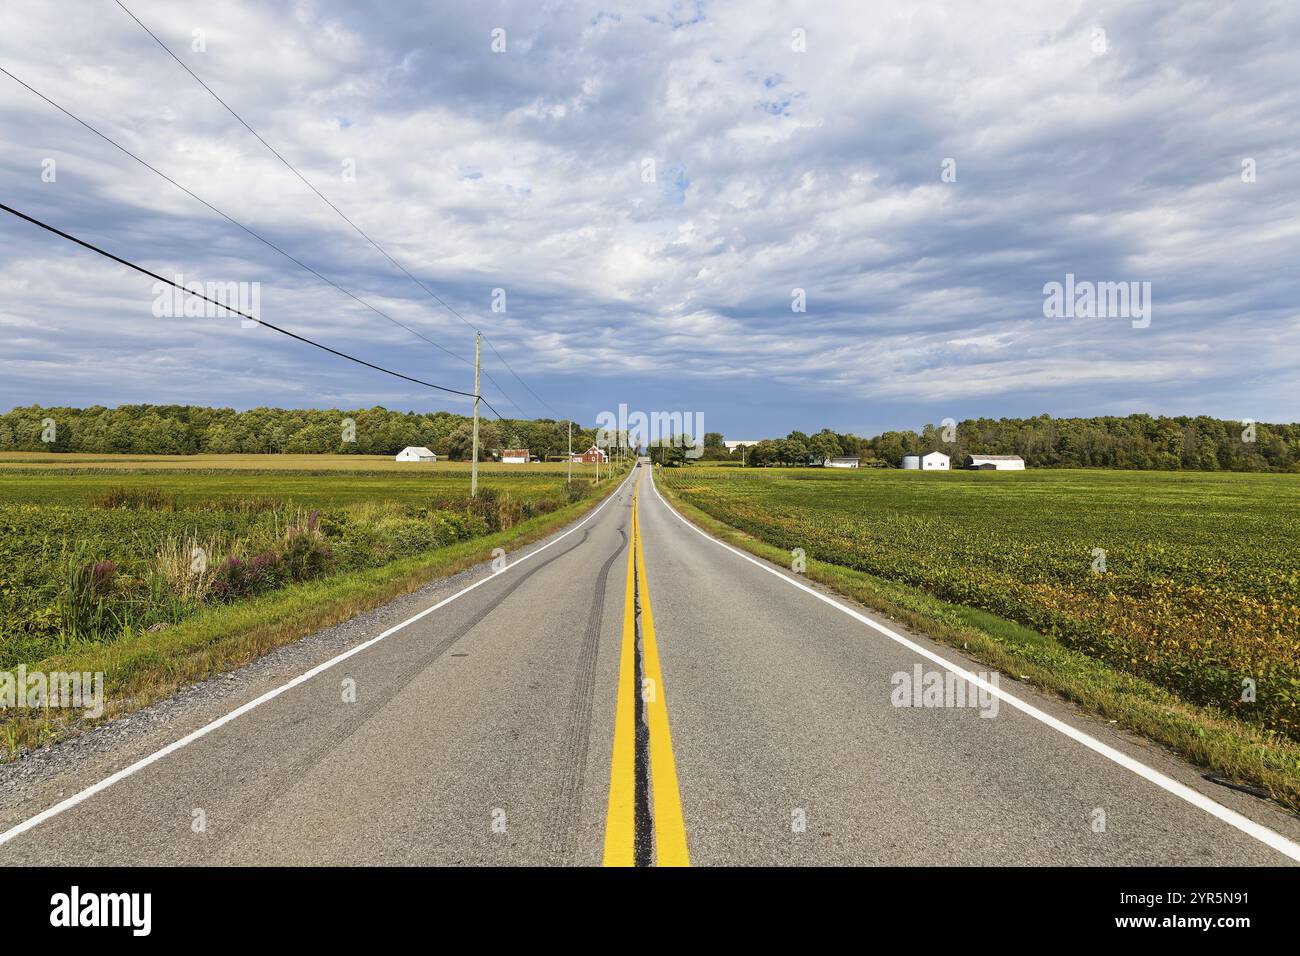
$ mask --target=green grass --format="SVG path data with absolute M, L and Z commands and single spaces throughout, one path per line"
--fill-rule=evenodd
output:
M 0 471 L 0 503 L 88 505 L 108 488 L 159 489 L 179 505 L 232 502 L 247 499 L 268 498 L 303 507 L 333 507 L 362 501 L 383 500 L 417 504 L 436 498 L 460 498 L 468 495 L 468 476 L 447 473 L 428 476 L 342 471 L 307 472 L 287 471 L 189 472 L 185 471 L 85 473 L 28 475 Z M 520 498 L 537 499 L 557 493 L 564 483 L 564 475 L 536 473 L 513 475 L 483 474 L 480 481 L 482 487 L 495 488 Z
M 105 714 L 91 722 L 73 711 L 10 711 L 0 722 L 0 738 L 10 759 L 26 748 L 47 744 L 163 699 L 184 686 L 250 662 L 273 649 L 349 619 L 436 580 L 488 560 L 497 546 L 512 551 L 551 533 L 598 505 L 618 484 L 612 481 L 604 483 L 597 494 L 546 514 L 529 518 L 503 531 L 418 554 L 401 557 L 377 567 L 351 571 L 286 587 L 236 604 L 207 606 L 177 625 L 157 632 L 137 633 L 112 641 L 78 644 L 65 651 L 31 663 L 29 670 L 104 673 Z
M 328 507 L 369 500 L 389 500 L 415 504 L 437 497 L 462 497 L 468 495 L 470 476 L 467 462 L 403 463 L 363 456 L 160 456 L 146 459 L 135 456 L 45 456 L 37 466 L 12 454 L 0 455 L 0 503 L 89 504 L 108 487 L 157 488 L 183 505 L 253 498 L 273 498 L 304 507 Z M 482 464 L 479 484 L 522 498 L 539 498 L 555 494 L 567 478 L 567 464 L 500 465 Z M 595 466 L 573 465 L 574 480 L 595 478 Z
M 808 576 L 969 652 L 1003 671 L 1052 690 L 1231 779 L 1260 786 L 1284 804 L 1300 809 L 1300 747 L 1290 732 L 1297 646 L 1297 551 L 1294 546 L 1300 481 L 1293 476 L 1086 472 L 932 474 L 758 469 L 739 472 L 685 468 L 660 473 L 661 487 L 690 517 L 725 539 L 788 567 L 795 546 L 808 553 Z M 1091 572 L 1091 547 L 1108 548 L 1107 574 Z M 1257 677 L 1257 702 L 1241 700 L 1240 676 Z
M 683 498 L 716 518 L 784 548 L 803 548 L 808 556 L 911 586 L 950 602 L 983 610 L 1018 623 L 1175 691 L 1193 703 L 1210 704 L 1300 738 L 1300 526 L 1300 475 L 1081 471 L 1032 471 L 1021 473 L 858 471 L 811 469 L 686 469 L 670 470 L 666 482 Z M 1256 700 L 1242 695 L 1247 681 L 1254 681 Z
M 478 501 L 469 501 L 469 467 L 464 463 L 425 465 L 346 456 L 203 456 L 168 459 L 161 468 L 155 458 L 93 456 L 93 468 L 79 457 L 44 456 L 66 467 L 25 468 L 10 454 L 0 469 L 0 668 L 28 664 L 87 643 L 107 643 L 179 624 L 214 603 L 228 603 L 311 578 L 382 567 L 395 561 L 490 534 L 565 507 L 588 486 L 593 467 L 575 466 L 575 485 L 567 485 L 568 465 L 483 466 Z M 190 568 L 195 549 L 202 550 L 202 569 Z M 201 469 L 171 467 L 203 458 Z M 311 464 L 309 472 L 289 466 Z

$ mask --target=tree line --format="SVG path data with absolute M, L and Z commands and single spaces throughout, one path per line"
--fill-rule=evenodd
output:
M 472 450 L 472 418 L 443 411 L 423 413 L 393 411 L 381 407 L 349 410 L 296 410 L 257 408 L 245 411 L 182 405 L 124 405 L 113 408 L 21 407 L 0 415 L 0 451 L 160 454 L 341 454 L 392 455 L 408 446 L 426 446 L 442 457 L 467 460 Z M 546 459 L 567 454 L 569 421 L 505 419 L 498 421 L 480 420 L 481 449 L 528 448 L 531 454 Z M 573 424 L 573 449 L 582 452 L 595 441 L 595 430 Z
M 1046 414 L 1031 418 L 967 419 L 952 426 L 926 425 L 919 431 L 889 431 L 871 438 L 824 429 L 811 435 L 797 430 L 782 438 L 761 441 L 743 451 L 727 452 L 721 433 L 708 433 L 704 440 L 704 459 L 740 461 L 753 466 L 818 464 L 831 457 L 858 457 L 863 467 L 898 467 L 904 456 L 941 451 L 958 463 L 968 454 L 1004 454 L 1021 456 L 1029 467 L 1092 467 L 1144 470 L 1206 470 L 1300 472 L 1300 424 L 1270 424 L 1217 419 L 1205 416 L 1171 417 L 1141 414 L 1087 418 L 1054 418 Z
M 951 427 L 927 425 L 920 430 L 889 431 L 871 438 L 825 429 L 810 434 L 795 430 L 783 438 L 763 440 L 743 451 L 746 465 L 806 465 L 841 456 L 858 457 L 864 467 L 897 467 L 905 455 L 942 451 L 958 461 L 970 453 L 1021 455 L 1030 467 L 1094 467 L 1153 470 L 1300 471 L 1300 424 L 1249 423 L 1211 418 L 1138 415 L 1085 418 L 982 418 L 965 420 Z M 393 411 L 380 407 L 350 410 L 230 409 L 180 405 L 124 405 L 113 408 L 21 407 L 0 415 L 0 451 L 162 454 L 394 454 L 409 445 L 426 446 L 442 457 L 464 460 L 471 456 L 472 426 L 470 417 L 443 411 L 423 413 Z M 567 421 L 506 419 L 480 422 L 480 443 L 488 452 L 504 448 L 527 448 L 541 458 L 560 457 L 568 451 Z M 703 459 L 741 462 L 743 452 L 728 453 L 721 432 L 708 432 L 703 439 Z M 653 444 L 648 453 L 669 465 L 688 463 L 682 440 Z M 597 430 L 573 425 L 573 449 L 580 452 L 595 442 Z

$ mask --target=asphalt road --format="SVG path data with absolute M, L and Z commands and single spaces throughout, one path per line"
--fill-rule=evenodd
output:
M 966 706 L 899 706 L 903 686 L 943 679 L 943 670 L 926 652 L 976 672 L 985 668 L 917 634 L 910 648 L 689 527 L 653 490 L 646 466 L 582 524 L 519 553 L 501 573 L 481 572 L 471 589 L 331 666 L 210 729 L 202 722 L 164 727 L 146 751 L 106 755 L 94 769 L 70 769 L 0 816 L 0 865 L 41 864 L 922 864 L 1284 864 L 1300 853 L 1298 821 L 1263 801 L 1205 782 L 1196 770 L 1003 676 L 998 687 L 1031 709 L 962 688 Z M 1082 731 L 1103 753 L 1062 731 Z

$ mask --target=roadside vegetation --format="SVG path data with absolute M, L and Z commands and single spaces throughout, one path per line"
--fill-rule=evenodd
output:
M 554 529 L 591 506 L 616 483 L 579 477 L 567 484 L 565 471 L 531 466 L 481 475 L 478 498 L 468 498 L 468 472 L 418 466 L 404 475 L 340 472 L 325 477 L 282 471 L 80 471 L 61 473 L 8 470 L 0 474 L 0 669 L 105 671 L 106 691 L 119 694 L 112 713 L 156 699 L 165 690 L 245 662 L 275 646 L 354 615 L 434 579 L 488 559 L 492 546 L 515 546 Z M 56 733 L 66 715 L 3 714 L 10 752 Z
M 341 473 L 324 478 L 276 471 L 212 473 L 169 472 L 41 474 L 7 471 L 0 481 L 0 669 L 31 662 L 81 643 L 113 640 L 176 625 L 207 605 L 231 603 L 294 584 L 362 569 L 498 532 L 587 497 L 593 484 L 584 477 L 567 486 L 564 474 L 552 471 L 483 476 L 478 498 L 469 499 L 467 473 L 418 469 L 403 476 Z
M 788 567 L 792 548 L 805 549 L 810 576 L 975 653 L 996 666 L 1034 680 L 1238 780 L 1257 782 L 1277 798 L 1300 808 L 1300 549 L 1300 481 L 1281 475 L 1177 475 L 1124 472 L 927 473 L 709 469 L 668 469 L 659 474 L 660 485 L 698 520 Z

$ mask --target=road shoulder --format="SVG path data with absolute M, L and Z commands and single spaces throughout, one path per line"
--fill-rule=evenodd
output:
M 0 832 L 18 823 L 244 705 L 398 625 L 438 603 L 495 574 L 490 557 L 491 541 L 482 541 L 480 560 L 454 573 L 441 576 L 328 627 L 318 628 L 269 649 L 249 663 L 187 684 L 142 706 L 103 720 L 46 745 L 25 750 L 14 759 L 0 764 Z M 548 546 L 591 516 L 611 499 L 623 482 L 621 477 L 581 509 L 539 535 L 536 529 L 516 536 L 517 548 L 507 553 L 512 564 Z

